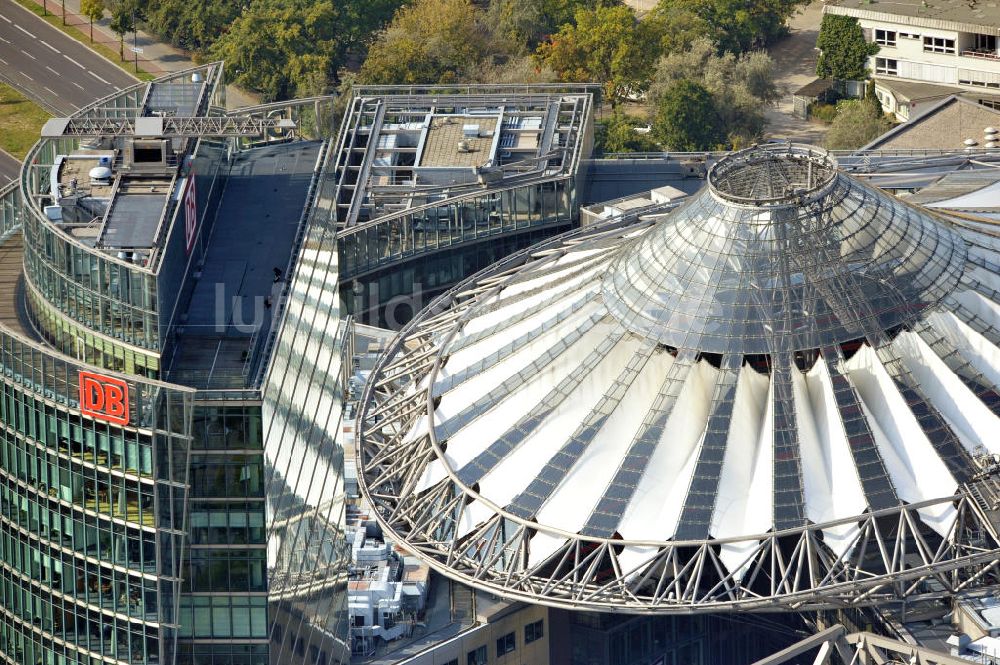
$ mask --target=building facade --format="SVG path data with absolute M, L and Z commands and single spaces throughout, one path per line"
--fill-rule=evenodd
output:
M 322 550 L 337 534 L 309 539 L 305 551 L 324 551 L 331 577 L 301 589 L 290 583 L 303 563 L 286 555 L 302 541 L 282 547 L 286 534 L 316 533 L 302 506 L 335 503 L 343 466 L 329 442 L 314 443 L 306 420 L 285 431 L 273 411 L 291 412 L 305 405 L 282 402 L 282 382 L 298 375 L 273 358 L 288 360 L 286 329 L 298 330 L 305 291 L 320 284 L 335 293 L 336 251 L 323 256 L 321 215 L 315 215 L 327 149 L 320 126 L 330 100 L 316 100 L 292 109 L 266 106 L 227 116 L 222 104 L 223 68 L 216 63 L 137 85 L 46 126 L 22 169 L 21 179 L 2 191 L 4 288 L 2 447 L 4 559 L 0 650 L 9 662 L 54 665 L 65 663 L 177 663 L 265 665 L 270 662 L 338 663 L 346 658 L 346 622 L 331 598 L 344 605 L 342 547 Z M 327 452 L 329 489 L 288 474 L 282 457 L 300 440 Z M 310 402 L 306 414 L 318 429 L 339 416 Z M 310 315 L 311 335 L 330 332 Z M 306 115 L 318 140 L 304 140 Z M 338 340 L 324 339 L 339 363 Z M 315 257 L 330 273 L 313 271 Z
M 195 663 L 199 665 L 336 664 L 350 658 L 347 594 L 351 548 L 345 537 L 344 451 L 340 433 L 352 338 L 340 294 L 345 260 L 397 296 L 421 280 L 440 290 L 505 253 L 575 224 L 575 182 L 589 139 L 592 96 L 587 90 L 563 99 L 557 90 L 424 90 L 448 101 L 447 107 L 399 91 L 356 94 L 338 140 L 330 97 L 225 111 L 223 67 L 216 63 L 141 83 L 94 103 L 69 118 L 52 118 L 25 161 L 20 178 L 0 192 L 4 300 L 0 309 L 0 444 L 1 612 L 0 655 L 13 663 Z M 417 261 L 390 277 L 377 273 L 411 260 Z M 411 151 L 411 139 L 426 145 L 425 153 Z M 386 240 L 387 257 L 371 249 Z
M 909 0 L 897 3 L 873 5 L 862 0 L 838 0 L 824 5 L 824 13 L 857 17 L 868 41 L 878 46 L 878 52 L 869 58 L 868 68 L 876 80 L 876 89 L 886 111 L 894 113 L 902 121 L 916 116 L 928 101 L 941 98 L 950 92 L 965 92 L 977 101 L 996 108 L 1000 103 L 1000 42 L 1000 15 L 986 7 L 952 5 L 946 2 Z M 917 89 L 905 83 L 927 84 L 929 89 Z
M 360 86 L 354 88 L 339 138 L 333 171 L 336 182 L 334 193 L 341 271 L 341 299 L 346 311 L 363 323 L 398 329 L 426 304 L 463 276 L 478 271 L 510 253 L 573 227 L 577 223 L 580 195 L 586 176 L 585 163 L 593 147 L 593 108 L 599 100 L 596 86 L 537 85 L 470 86 Z

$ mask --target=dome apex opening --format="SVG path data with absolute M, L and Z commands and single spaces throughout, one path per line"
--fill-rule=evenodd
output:
M 751 207 L 767 207 L 798 204 L 820 196 L 832 185 L 836 177 L 838 165 L 834 157 L 824 150 L 804 144 L 775 143 L 755 146 L 729 155 L 717 162 L 708 172 L 708 184 L 712 193 L 726 202 Z

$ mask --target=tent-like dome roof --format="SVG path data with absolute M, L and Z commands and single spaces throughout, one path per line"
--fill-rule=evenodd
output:
M 510 259 L 446 295 L 404 330 L 374 372 L 359 418 L 361 481 L 384 526 L 442 572 L 505 596 L 556 605 L 637 612 L 686 612 L 734 607 L 774 609 L 876 602 L 943 570 L 986 563 L 1000 548 L 979 506 L 986 487 L 981 460 L 1000 449 L 995 433 L 1000 425 L 1000 261 L 992 239 L 971 240 L 943 220 L 850 178 L 827 153 L 806 146 L 772 145 L 735 153 L 714 165 L 704 189 L 668 215 L 616 221 L 572 234 Z

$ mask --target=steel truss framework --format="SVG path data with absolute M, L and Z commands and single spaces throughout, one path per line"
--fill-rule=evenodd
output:
M 47 122 L 41 133 L 44 138 L 75 137 L 110 137 L 140 135 L 170 138 L 177 137 L 230 136 L 234 137 L 261 136 L 271 129 L 294 129 L 294 124 L 283 118 L 263 118 L 246 115 L 234 116 L 221 116 L 197 117 L 132 118 L 92 117 L 54 118 Z M 139 123 L 152 120 L 157 126 L 155 132 L 145 133 Z
M 689 614 L 731 610 L 802 611 L 877 604 L 891 599 L 941 597 L 996 581 L 1000 547 L 995 509 L 1000 488 L 992 477 L 981 475 L 953 496 L 866 512 L 858 517 L 729 539 L 634 541 L 569 533 L 518 516 L 462 483 L 450 467 L 441 481 L 421 490 L 417 485 L 429 464 L 444 455 L 433 426 L 413 442 L 411 433 L 419 419 L 434 416 L 433 384 L 449 337 L 477 303 L 494 293 L 528 263 L 549 261 L 583 242 L 617 244 L 649 222 L 638 211 L 621 217 L 617 222 L 575 232 L 508 258 L 485 275 L 450 290 L 400 333 L 371 375 L 358 417 L 360 484 L 388 532 L 443 574 L 508 598 L 568 608 L 655 614 Z M 530 540 L 540 532 L 567 541 L 552 554 L 534 565 L 529 564 Z M 928 529 L 920 514 L 950 505 L 957 513 L 946 534 Z M 475 501 L 494 512 L 464 536 L 459 530 L 469 505 Z M 723 547 L 741 547 L 747 554 L 741 565 L 728 570 L 718 555 Z M 839 528 L 854 535 L 835 549 L 824 540 L 824 531 Z
M 805 654 L 816 653 L 811 665 L 859 665 L 901 663 L 910 663 L 916 665 L 967 665 L 970 661 L 964 658 L 938 652 L 926 648 L 867 632 L 849 634 L 843 626 L 835 625 L 773 655 L 758 661 L 752 665 L 779 665 L 791 662 L 806 662 L 800 659 Z

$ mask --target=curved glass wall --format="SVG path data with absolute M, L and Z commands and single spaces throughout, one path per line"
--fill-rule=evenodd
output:
M 407 258 L 462 244 L 547 226 L 559 226 L 574 223 L 576 209 L 575 177 L 567 176 L 558 180 L 552 180 L 471 195 L 458 199 L 423 206 L 344 230 L 339 239 L 342 279 L 349 279 Z
M 49 304 L 65 317 L 91 330 L 140 348 L 158 350 L 159 344 L 156 310 L 156 277 L 151 271 L 87 247 L 67 235 L 42 218 L 41 211 L 29 205 L 30 212 L 24 219 L 25 247 L 24 269 L 28 282 Z M 78 147 L 78 141 L 60 140 L 42 140 L 34 147 L 27 157 L 21 180 L 24 196 L 30 200 L 48 194 L 51 175 L 57 156 L 68 154 Z M 63 352 L 76 355 L 75 349 L 61 348 Z
M 55 664 L 89 662 L 155 663 L 172 661 L 179 622 L 180 558 L 184 540 L 187 476 L 193 391 L 136 377 L 99 375 L 97 379 L 116 382 L 129 409 L 122 424 L 81 414 L 80 375 L 97 369 L 71 360 L 0 325 L 0 617 L 0 652 L 13 662 Z M 25 216 L 16 186 L 0 191 L 0 238 L 7 239 Z

